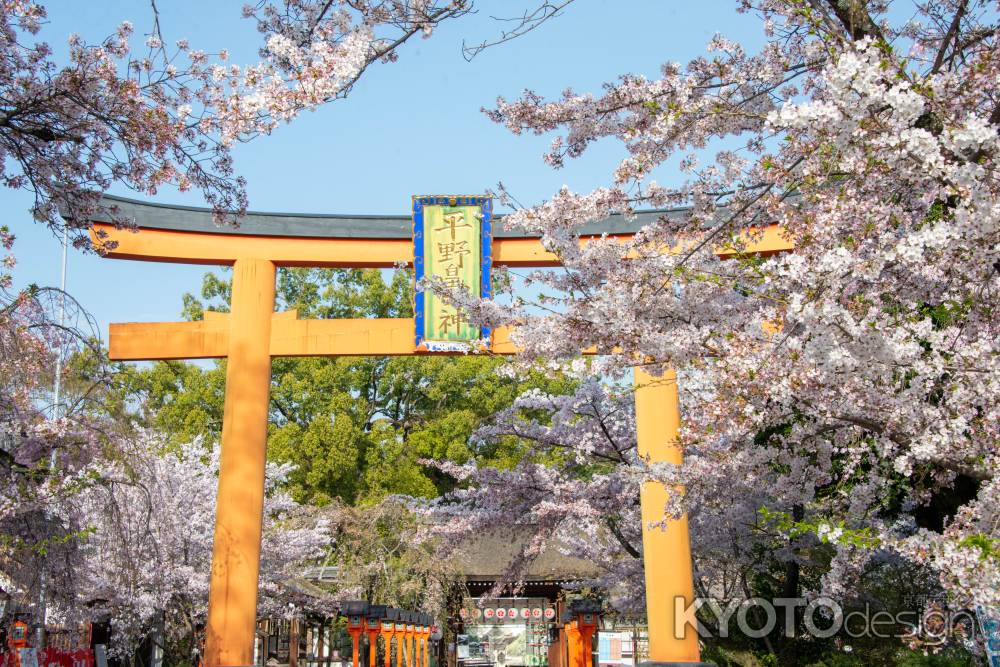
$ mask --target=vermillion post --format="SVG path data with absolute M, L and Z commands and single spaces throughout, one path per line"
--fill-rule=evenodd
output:
M 564 630 L 567 640 L 568 667 L 584 667 L 582 645 L 582 639 L 576 621 L 571 621 L 564 624 Z
M 383 638 L 384 654 L 384 667 L 391 667 L 391 655 L 393 631 L 391 622 L 387 621 L 382 622 L 381 634 Z
M 221 456 L 205 653 L 205 667 L 252 665 L 260 559 L 271 360 L 269 346 L 275 294 L 275 264 L 263 259 L 238 259 L 234 262 Z
M 349 631 L 352 638 L 352 667 L 359 667 L 359 655 L 361 646 L 360 641 L 361 632 L 360 629 Z
M 662 665 L 698 663 L 700 656 L 697 631 L 690 627 L 676 628 L 675 598 L 682 597 L 687 608 L 693 600 L 693 576 L 687 517 L 667 521 L 665 528 L 649 526 L 663 521 L 669 491 L 660 483 L 646 482 L 640 491 L 648 628 L 649 662 Z M 678 441 L 680 422 L 680 412 L 676 376 L 672 370 L 655 377 L 640 368 L 634 368 L 634 377 L 638 451 L 648 462 L 667 462 L 679 465 L 682 461 L 682 451 Z
M 586 626 L 579 623 L 580 640 L 581 661 L 584 667 L 594 667 L 593 662 L 593 637 L 596 630 L 596 626 Z
M 368 649 L 369 667 L 376 667 L 377 643 L 378 634 L 380 629 L 380 624 L 366 625 L 366 629 L 368 637 Z

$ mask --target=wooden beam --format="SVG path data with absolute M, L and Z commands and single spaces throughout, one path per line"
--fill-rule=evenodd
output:
M 413 318 L 395 318 L 391 319 L 342 319 L 308 320 L 287 319 L 273 324 L 271 339 L 271 355 L 282 357 L 309 356 L 363 356 L 368 355 L 381 356 L 414 354 L 415 324 Z
M 111 323 L 109 335 L 109 359 L 118 361 L 141 360 L 169 360 L 219 358 L 227 356 L 229 348 L 229 321 L 213 319 L 192 322 L 138 323 Z
M 190 264 L 231 265 L 240 257 L 265 257 L 279 267 L 300 266 L 335 268 L 390 268 L 401 262 L 409 264 L 413 262 L 413 245 L 411 239 L 368 239 L 281 237 L 202 233 L 156 229 L 122 230 L 107 224 L 95 223 L 90 231 L 95 244 L 100 235 L 118 245 L 104 256 L 111 258 Z M 560 265 L 557 256 L 545 249 L 537 238 L 494 238 L 492 252 L 493 263 L 502 266 L 541 267 Z M 748 242 L 747 252 L 753 254 L 769 254 L 790 250 L 794 247 L 777 225 L 741 234 Z M 735 251 L 724 246 L 717 246 L 714 251 L 722 257 L 732 256 Z M 620 235 L 612 238 L 628 240 L 631 235 Z M 580 240 L 583 245 L 595 237 L 587 237 Z
M 272 357 L 325 356 L 397 356 L 421 354 L 414 346 L 415 324 L 413 318 L 298 320 L 296 311 L 292 310 L 272 315 L 269 351 Z M 227 357 L 229 348 L 230 319 L 228 314 L 206 311 L 204 320 L 191 322 L 135 323 L 110 324 L 109 358 L 118 361 L 198 359 Z M 510 329 L 504 328 L 493 333 L 492 354 L 513 354 L 518 351 L 510 340 Z
M 124 230 L 104 223 L 95 223 L 91 229 L 91 238 L 96 243 L 110 241 L 118 245 L 104 256 L 111 258 L 174 263 L 220 265 L 232 265 L 239 257 L 260 257 L 269 259 L 278 266 L 302 266 L 336 268 L 391 268 L 398 261 L 412 262 L 412 241 L 408 239 L 336 239 L 219 234 L 154 229 Z

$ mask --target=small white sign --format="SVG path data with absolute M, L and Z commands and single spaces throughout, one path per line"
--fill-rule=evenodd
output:
M 20 665 L 22 667 L 39 667 L 37 652 L 35 648 L 22 648 L 18 650 Z
M 108 667 L 106 647 L 102 644 L 98 644 L 94 646 L 95 664 L 96 667 Z

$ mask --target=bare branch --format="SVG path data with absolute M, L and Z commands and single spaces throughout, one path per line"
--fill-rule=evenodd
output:
M 963 0 L 960 4 L 949 27 L 948 31 L 941 40 L 941 44 L 934 61 L 931 71 L 935 73 L 939 71 L 944 62 L 948 47 L 954 39 L 956 48 L 953 53 L 957 50 L 961 21 L 966 11 L 968 2 L 967 0 Z
M 546 0 L 532 11 L 525 10 L 521 16 L 504 18 L 492 16 L 493 20 L 515 24 L 513 28 L 502 30 L 499 37 L 492 41 L 484 41 L 473 46 L 467 46 L 463 40 L 463 57 L 469 62 L 486 49 L 515 39 L 532 31 L 551 19 L 561 15 L 562 11 L 575 0 L 562 0 L 558 2 L 551 2 Z
M 852 40 L 859 41 L 867 36 L 884 41 L 884 36 L 869 14 L 863 0 L 827 0 L 829 6 Z

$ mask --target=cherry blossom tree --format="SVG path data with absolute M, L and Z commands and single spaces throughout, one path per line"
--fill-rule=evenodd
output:
M 54 405 L 51 384 L 57 349 L 69 354 L 90 351 L 90 324 L 73 298 L 55 290 L 33 288 L 16 294 L 0 289 L 0 535 L 0 572 L 3 576 L 3 588 L 14 594 L 15 603 L 23 605 L 34 603 L 41 586 L 40 570 L 37 566 L 37 554 L 46 553 L 57 559 L 62 556 L 66 534 L 50 518 L 50 509 L 68 496 L 75 495 L 75 483 L 57 470 L 73 476 L 91 460 L 98 447 L 98 432 L 82 414 L 88 390 L 81 385 L 70 400 Z
M 435 465 L 461 482 L 457 490 L 418 506 L 429 522 L 424 534 L 439 541 L 441 555 L 449 556 L 467 540 L 515 526 L 531 525 L 535 530 L 512 561 L 507 577 L 496 584 L 496 593 L 515 582 L 531 561 L 552 544 L 601 566 L 603 575 L 588 583 L 606 589 L 616 607 L 625 611 L 641 611 L 644 597 L 638 493 L 644 470 L 636 452 L 634 411 L 628 395 L 615 395 L 597 379 L 590 379 L 570 395 L 548 394 L 537 389 L 523 394 L 512 407 L 496 415 L 494 423 L 479 430 L 473 439 L 480 444 L 509 438 L 529 444 L 514 466 L 506 470 L 484 465 L 475 457 L 464 465 L 436 460 Z
M 115 632 L 114 650 L 126 656 L 162 622 L 168 649 L 188 656 L 205 615 L 213 539 L 215 498 L 218 484 L 218 449 L 197 442 L 178 447 L 152 432 L 138 431 L 101 414 L 101 395 L 109 382 L 106 368 L 89 363 L 86 375 L 67 362 L 61 400 L 54 406 L 51 388 L 55 356 L 61 353 L 69 361 L 102 359 L 105 353 L 96 347 L 93 324 L 70 296 L 57 291 L 31 288 L 0 301 L 0 584 L 20 609 L 33 611 L 34 621 L 71 626 L 82 621 L 109 620 Z M 297 505 L 285 490 L 291 465 L 268 466 L 261 586 L 261 614 L 286 614 L 289 601 L 301 608 L 329 611 L 332 601 L 301 595 L 292 583 L 305 566 L 324 555 L 331 541 L 326 520 Z
M 167 649 L 187 660 L 205 616 L 214 530 L 214 511 L 218 480 L 218 449 L 198 442 L 178 447 L 152 432 L 138 431 L 101 414 L 100 394 L 110 380 L 100 364 L 88 366 L 88 374 L 65 373 L 62 398 L 53 406 L 51 390 L 55 354 L 62 352 L 68 360 L 103 359 L 88 319 L 72 298 L 58 291 L 32 289 L 7 297 L 0 308 L 0 564 L 0 584 L 20 609 L 33 611 L 34 621 L 71 626 L 84 621 L 109 620 L 115 633 L 114 650 L 126 656 L 162 622 Z M 325 555 L 331 541 L 327 520 L 294 502 L 285 488 L 292 466 L 272 464 L 267 469 L 260 614 L 286 615 L 290 601 L 299 609 L 330 612 L 336 606 L 329 598 L 303 595 L 294 582 L 311 563 Z
M 70 35 L 68 60 L 58 63 L 50 46 L 35 39 L 47 16 L 42 2 L 0 0 L 0 178 L 5 186 L 32 192 L 34 220 L 70 235 L 76 246 L 89 249 L 88 221 L 102 217 L 127 226 L 116 210 L 102 208 L 101 195 L 116 183 L 150 196 L 165 185 L 198 190 L 215 209 L 217 221 L 237 224 L 247 205 L 245 184 L 233 169 L 231 146 L 266 135 L 304 111 L 347 96 L 368 67 L 396 60 L 399 47 L 416 35 L 428 37 L 440 22 L 467 14 L 473 3 L 463 0 L 258 0 L 243 7 L 243 17 L 255 23 L 262 37 L 259 62 L 237 66 L 217 44 L 210 54 L 181 39 L 168 43 L 159 30 L 155 2 L 149 3 L 155 26 L 139 48 L 133 45 L 133 26 L 124 22 L 108 39 L 94 45 Z M 216 463 L 184 450 L 176 461 L 152 435 L 131 443 L 107 416 L 62 409 L 56 419 L 48 409 L 53 356 L 66 352 L 64 331 L 50 311 L 39 316 L 38 294 L 25 292 L 0 301 L 0 434 L 4 450 L 0 454 L 0 570 L 3 587 L 42 618 L 46 605 L 67 619 L 87 617 L 81 604 L 112 617 L 126 650 L 148 631 L 154 614 L 168 612 L 168 623 L 190 624 L 204 613 L 208 564 Z M 292 574 L 285 567 L 309 553 L 322 531 L 315 525 L 299 535 L 285 525 L 264 548 L 264 614 L 289 597 L 275 586 Z M 284 525 L 296 505 L 276 490 L 269 499 L 268 517 Z M 9 288 L 14 257 L 4 256 L 0 288 Z M 15 238 L 8 227 L 1 227 L 0 244 L 8 252 Z M 282 466 L 271 471 L 279 486 L 292 469 Z M 172 628 L 177 637 L 191 630 Z
M 578 369 L 580 350 L 595 347 L 603 356 L 590 368 L 616 387 L 638 361 L 654 372 L 668 366 L 679 370 L 686 460 L 680 469 L 637 462 L 625 405 L 593 403 L 597 388 L 572 398 L 526 396 L 522 415 L 502 415 L 499 423 L 537 444 L 513 470 L 454 469 L 471 484 L 435 509 L 453 523 L 438 530 L 450 534 L 470 526 L 534 523 L 543 541 L 579 512 L 578 525 L 604 525 L 580 550 L 629 554 L 636 544 L 635 486 L 644 475 L 687 485 L 686 497 L 675 496 L 666 512 L 690 511 L 699 585 L 740 595 L 740 571 L 760 566 L 759 546 L 786 568 L 775 584 L 798 589 L 811 544 L 825 544 L 833 553 L 812 591 L 846 595 L 886 557 L 934 575 L 953 605 L 1000 604 L 1000 527 L 996 518 L 1000 429 L 1000 185 L 996 173 L 1000 147 L 996 5 L 981 0 L 916 1 L 906 11 L 872 0 L 741 0 L 736 7 L 759 16 L 767 44 L 755 54 L 720 35 L 708 44 L 709 55 L 684 64 L 666 63 L 655 78 L 626 74 L 596 95 L 568 90 L 553 101 L 530 91 L 514 102 L 501 98 L 488 116 L 514 133 L 553 136 L 544 160 L 557 169 L 600 139 L 618 140 L 628 154 L 610 170 L 608 186 L 581 195 L 564 188 L 542 205 L 518 209 L 503 225 L 539 234 L 566 270 L 537 272 L 515 285 L 513 304 L 464 302 L 473 317 L 492 326 L 513 325 L 524 363 L 553 359 Z M 582 223 L 650 207 L 682 208 L 683 215 L 665 214 L 627 241 L 610 238 L 579 242 Z M 763 257 L 745 251 L 763 225 L 779 223 L 795 251 Z M 676 165 L 685 176 L 669 186 L 656 181 Z M 713 252 L 722 245 L 731 249 L 727 260 Z M 502 487 L 510 503 L 491 495 Z M 531 304 L 522 295 L 543 294 Z
M 165 439 L 144 431 L 134 438 L 114 442 L 114 454 L 98 457 L 71 479 L 77 491 L 48 506 L 47 521 L 61 531 L 59 559 L 46 552 L 32 564 L 46 568 L 50 622 L 109 621 L 114 635 L 113 650 L 126 657 L 162 622 L 167 650 L 184 654 L 195 648 L 206 616 L 212 552 L 219 449 L 196 441 L 177 449 L 168 448 Z M 260 615 L 285 616 L 293 603 L 295 610 L 329 611 L 337 609 L 333 599 L 303 595 L 295 583 L 309 565 L 323 557 L 332 540 L 327 521 L 294 502 L 281 488 L 286 481 L 290 466 L 270 464 L 267 471 L 261 574 Z M 11 577 L 20 583 L 29 580 L 23 577 Z
M 124 225 L 130 222 L 100 206 L 100 196 L 116 182 L 150 196 L 167 183 L 183 190 L 198 189 L 216 211 L 218 221 L 236 222 L 248 205 L 244 180 L 235 174 L 231 156 L 232 144 L 267 134 L 304 111 L 347 95 L 366 69 L 376 63 L 396 60 L 398 48 L 414 35 L 429 36 L 438 23 L 468 12 L 464 1 L 408 0 L 261 0 L 244 6 L 243 16 L 255 22 L 263 40 L 259 62 L 244 66 L 232 64 L 224 48 L 210 54 L 194 47 L 182 38 L 168 45 L 156 27 L 138 50 L 130 44 L 134 27 L 123 22 L 115 34 L 98 44 L 86 44 L 78 35 L 69 37 L 69 62 L 57 64 L 47 43 L 31 41 L 47 17 L 43 4 L 22 0 L 4 0 L 0 6 L 0 90 L 4 91 L 0 112 L 0 155 L 4 159 L 1 175 L 4 185 L 34 194 L 33 216 L 53 228 L 69 225 L 75 245 L 88 249 L 87 223 L 98 215 Z
M 354 506 L 335 501 L 319 509 L 317 514 L 327 521 L 334 539 L 333 547 L 325 557 L 324 563 L 332 565 L 332 575 L 324 579 L 323 584 L 337 600 L 361 600 L 430 613 L 437 618 L 447 618 L 449 597 L 463 581 L 461 571 L 453 560 L 439 558 L 433 542 L 417 542 L 411 538 L 419 528 L 420 516 L 411 511 L 402 497 L 389 496 L 378 501 Z

